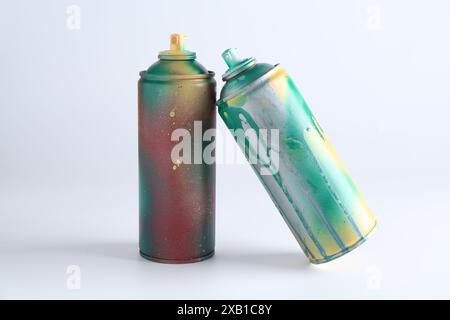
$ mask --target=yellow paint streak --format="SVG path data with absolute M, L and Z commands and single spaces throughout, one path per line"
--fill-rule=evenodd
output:
M 244 105 L 246 101 L 246 99 L 245 95 L 238 95 L 230 99 L 227 103 L 230 106 L 239 107 Z
M 322 169 L 328 175 L 334 177 L 333 182 L 333 188 L 338 191 L 338 196 L 351 213 L 353 219 L 360 231 L 365 237 L 373 228 L 376 223 L 375 217 L 365 201 L 365 200 L 353 182 L 344 164 L 334 148 L 326 137 L 322 138 L 315 129 L 311 128 L 305 132 L 305 140 L 319 162 Z M 358 241 L 360 237 L 349 223 L 336 230 L 346 246 L 350 246 Z
M 359 195 L 359 201 L 356 208 L 352 209 L 357 213 L 354 217 L 354 219 L 360 230 L 363 235 L 366 236 L 372 231 L 376 224 L 376 219 L 373 213 L 361 195 Z
M 277 71 L 270 75 L 269 79 L 269 83 L 272 88 L 278 96 L 283 103 L 286 101 L 288 85 L 288 75 L 285 69 L 279 68 Z

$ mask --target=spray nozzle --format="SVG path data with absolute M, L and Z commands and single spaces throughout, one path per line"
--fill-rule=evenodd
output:
M 186 38 L 187 37 L 181 34 L 175 33 L 170 36 L 170 50 L 177 51 L 184 51 L 184 47 Z
M 239 54 L 238 49 L 234 48 L 232 48 L 225 50 L 222 54 L 222 56 L 228 67 L 231 68 L 235 67 L 235 66 L 244 61 Z
M 223 80 L 228 80 L 232 78 L 243 71 L 253 66 L 256 62 L 254 58 L 247 58 L 245 59 L 240 56 L 237 48 L 231 48 L 226 50 L 222 53 L 222 57 L 227 65 L 229 69 L 227 71 L 223 76 Z
M 195 52 L 190 52 L 192 51 L 185 50 L 185 41 L 187 37 L 179 33 L 175 33 L 170 36 L 170 49 L 159 53 L 159 58 L 163 60 L 192 60 L 196 58 Z

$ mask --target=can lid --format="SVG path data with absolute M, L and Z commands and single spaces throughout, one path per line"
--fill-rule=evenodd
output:
M 239 54 L 238 49 L 234 48 L 229 48 L 222 53 L 222 57 L 229 68 L 223 75 L 222 78 L 225 81 L 229 80 L 234 77 L 238 74 L 247 69 L 255 65 L 257 61 L 252 57 L 244 59 Z
M 196 53 L 191 51 L 185 50 L 185 44 L 186 36 L 178 33 L 170 35 L 170 49 L 163 51 L 159 53 L 158 58 L 162 60 L 194 60 L 196 57 Z
M 159 60 L 154 63 L 146 70 L 140 72 L 141 79 L 152 81 L 168 81 L 181 80 L 204 79 L 209 79 L 214 77 L 214 72 L 208 70 L 197 61 L 195 52 L 192 52 L 184 49 L 185 36 L 180 34 L 172 34 L 170 37 L 171 44 L 170 49 L 159 53 Z
M 223 74 L 222 79 L 226 82 L 223 87 L 220 94 L 220 99 L 229 99 L 243 90 L 248 89 L 250 84 L 254 83 L 256 81 L 263 79 L 263 76 L 273 69 L 276 65 L 265 63 L 257 63 L 255 58 L 252 57 L 244 59 L 240 57 L 237 48 L 231 48 L 226 50 L 222 53 L 222 57 L 228 66 L 230 68 Z

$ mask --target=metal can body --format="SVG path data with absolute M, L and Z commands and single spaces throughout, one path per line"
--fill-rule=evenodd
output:
M 184 133 L 183 139 L 189 139 L 188 143 L 194 144 L 194 139 L 202 139 L 204 132 L 215 127 L 215 90 L 216 84 L 212 72 L 197 72 L 203 67 L 192 60 L 169 60 L 160 62 L 153 69 L 142 72 L 138 85 L 139 101 L 138 105 L 139 123 L 139 177 L 140 199 L 140 252 L 143 257 L 160 262 L 173 263 L 180 263 L 200 261 L 213 255 L 214 251 L 215 216 L 215 164 L 211 163 L 182 161 L 174 152 L 174 148 L 179 142 L 180 136 L 173 136 L 177 129 Z M 201 152 L 207 145 L 206 141 L 200 140 Z
M 228 127 L 233 130 L 251 128 L 258 130 L 277 130 L 278 139 L 268 151 L 278 153 L 278 164 L 261 160 L 260 154 L 253 154 L 259 147 L 246 136 L 238 141 L 248 157 L 258 158 L 258 162 L 251 164 L 308 258 L 314 263 L 323 263 L 334 259 L 348 252 L 363 242 L 375 227 L 376 221 L 362 196 L 293 82 L 285 70 L 279 66 L 271 66 L 264 74 L 256 78 L 250 74 L 255 71 L 250 68 L 236 76 L 242 81 L 246 77 L 253 80 L 240 88 L 235 83 L 231 94 L 223 93 L 218 103 L 220 115 Z M 265 168 L 271 174 L 262 173 L 261 168 Z

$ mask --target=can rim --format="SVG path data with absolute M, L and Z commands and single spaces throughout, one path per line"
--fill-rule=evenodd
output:
M 254 81 L 240 88 L 230 95 L 224 97 L 219 99 L 216 104 L 218 106 L 225 101 L 229 100 L 236 97 L 244 92 L 246 92 L 259 85 L 259 83 L 269 77 L 271 73 L 275 72 L 275 69 L 279 69 L 281 68 L 280 63 L 276 64 L 269 70 L 257 79 Z
M 160 75 L 148 74 L 144 69 L 144 71 L 139 72 L 141 79 L 150 80 L 162 81 L 181 80 L 187 80 L 202 79 L 206 79 L 213 78 L 215 74 L 213 71 L 208 71 L 208 73 L 202 74 L 197 74 L 175 75 Z
M 195 60 L 196 58 L 196 53 L 194 52 L 186 51 L 183 53 L 179 53 L 173 54 L 175 53 L 170 53 L 170 50 L 166 51 L 160 52 L 157 57 L 161 60 L 171 60 L 169 61 L 176 60 Z
M 248 69 L 256 64 L 256 59 L 252 57 L 246 59 L 240 63 L 240 64 L 229 69 L 222 75 L 222 80 L 225 81 L 230 80 L 242 72 Z

